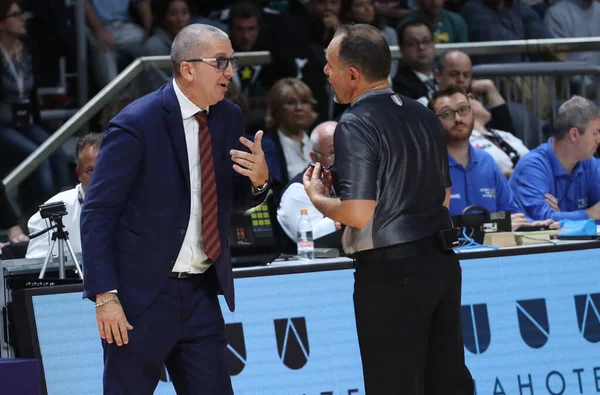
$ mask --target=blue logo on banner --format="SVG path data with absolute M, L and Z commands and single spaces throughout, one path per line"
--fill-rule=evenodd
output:
M 232 323 L 226 325 L 226 328 L 228 343 L 227 347 L 229 356 L 229 363 L 230 375 L 234 376 L 240 373 L 245 367 L 247 359 L 247 355 L 242 323 Z
M 286 367 L 296 370 L 301 369 L 307 363 L 309 355 L 309 347 L 305 317 L 297 317 L 299 318 L 281 319 L 275 319 L 274 322 L 278 351 L 280 358 Z
M 465 347 L 473 354 L 482 354 L 487 350 L 490 344 L 491 338 L 490 326 L 487 308 L 487 304 L 476 304 L 474 305 L 469 305 L 461 306 L 461 322 L 463 333 L 463 339 Z
M 585 339 L 592 343 L 596 343 L 600 342 L 600 315 L 599 311 L 600 301 L 600 293 L 592 294 L 576 295 L 574 296 L 579 330 Z
M 550 333 L 547 309 L 545 299 L 526 300 L 516 301 L 516 307 L 520 332 L 522 338 L 526 344 L 532 348 L 537 349 L 542 347 L 547 343 Z

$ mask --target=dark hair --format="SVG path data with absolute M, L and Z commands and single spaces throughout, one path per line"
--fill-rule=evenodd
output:
M 349 67 L 355 67 L 364 75 L 367 80 L 372 81 L 387 80 L 391 66 L 391 54 L 388 42 L 378 29 L 368 24 L 352 24 L 339 26 L 334 36 L 342 35 L 339 46 L 339 59 L 341 63 Z
M 352 9 L 352 5 L 355 0 L 342 0 L 340 12 L 340 15 L 344 23 L 351 23 L 356 21 L 349 19 L 349 15 Z M 384 24 L 380 15 L 374 7 L 374 14 L 375 18 L 371 24 L 372 25 L 378 28 L 383 27 Z
M 428 107 L 431 111 L 435 112 L 435 107 L 434 109 L 435 102 L 439 99 L 443 97 L 448 97 L 458 93 L 464 95 L 469 101 L 469 96 L 467 92 L 463 89 L 458 86 L 451 85 L 443 89 L 436 91 L 432 96 L 428 103 Z
M 190 0 L 152 0 L 152 13 L 154 16 L 155 25 L 158 26 L 162 25 L 162 24 L 166 18 L 167 12 L 170 4 L 176 1 L 183 1 L 187 6 L 191 13 L 191 7 Z
M 562 104 L 557 110 L 552 131 L 552 136 L 559 141 L 565 138 L 565 137 L 572 128 L 577 128 L 580 134 L 583 134 L 587 128 L 589 122 L 596 119 L 600 119 L 600 109 L 596 104 L 589 100 L 580 96 L 573 96 L 572 98 Z
M 81 159 L 81 154 L 84 148 L 88 147 L 100 148 L 102 143 L 103 135 L 102 133 L 90 133 L 79 139 L 76 146 L 76 165 L 79 166 Z
M 404 34 L 406 30 L 411 27 L 426 26 L 429 31 L 433 39 L 434 34 L 433 29 L 431 25 L 425 21 L 421 19 L 416 19 L 403 23 L 399 26 L 397 31 L 398 35 L 398 39 L 399 45 L 404 44 Z
M 446 66 L 447 58 L 451 55 L 455 53 L 461 53 L 465 55 L 470 58 L 468 54 L 462 50 L 458 49 L 450 49 L 445 51 L 439 56 L 438 65 L 437 70 L 442 71 Z
M 254 3 L 247 1 L 242 1 L 244 2 L 237 3 L 232 6 L 229 11 L 228 22 L 230 26 L 235 18 L 240 18 L 245 19 L 255 17 L 260 21 L 261 15 L 261 11 Z
M 3 21 L 8 13 L 13 4 L 18 4 L 18 1 L 14 0 L 0 0 L 0 21 Z

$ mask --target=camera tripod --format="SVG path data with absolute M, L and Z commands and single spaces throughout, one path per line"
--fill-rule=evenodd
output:
M 69 254 L 74 263 L 78 275 L 83 281 L 83 276 L 82 271 L 69 240 L 68 232 L 64 230 L 64 225 L 62 220 L 62 216 L 48 218 L 55 223 L 47 228 L 31 235 L 30 238 L 35 238 L 53 229 L 55 229 L 51 237 L 52 241 L 44 261 L 38 278 L 43 279 L 55 245 L 58 243 L 59 265 L 59 279 L 66 279 L 65 270 L 65 256 L 64 249 L 66 244 Z

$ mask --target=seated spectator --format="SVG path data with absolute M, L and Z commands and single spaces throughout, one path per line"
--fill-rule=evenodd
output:
M 266 129 L 262 144 L 271 177 L 275 203 L 278 203 L 281 192 L 291 179 L 308 166 L 310 162 L 311 143 L 308 131 L 318 117 L 314 110 L 315 101 L 309 87 L 301 81 L 291 78 L 285 78 L 275 83 L 270 93 L 266 121 Z
M 505 101 L 492 80 L 486 79 L 476 80 L 472 78 L 472 63 L 468 54 L 461 50 L 453 49 L 444 52 L 440 57 L 438 66 L 434 71 L 435 79 L 438 89 L 444 89 L 452 85 L 459 87 L 484 103 L 488 107 L 491 114 L 488 127 L 514 133 L 514 127 L 509 109 Z M 422 97 L 418 100 L 427 106 L 427 97 Z
M 415 4 L 415 0 L 377 0 L 373 3 L 378 14 L 385 18 L 390 20 L 390 24 L 395 26 L 409 14 L 416 10 Z
M 306 208 L 312 224 L 313 239 L 317 239 L 332 233 L 336 231 L 336 225 L 332 219 L 324 217 L 314 206 L 304 188 L 302 178 L 307 168 L 305 168 L 292 179 L 283 191 L 277 213 L 277 220 L 286 234 L 294 243 L 297 242 L 297 228 L 301 209 Z M 337 123 L 332 121 L 328 121 L 318 125 L 312 132 L 310 138 L 312 146 L 312 150 L 310 154 L 311 159 L 314 163 L 318 162 L 326 169 L 333 164 L 334 156 L 333 136 Z
M 417 0 L 418 9 L 407 16 L 400 24 L 419 20 L 424 22 L 433 28 L 433 38 L 435 44 L 468 42 L 468 31 L 465 21 L 461 15 L 443 8 L 446 0 Z
M 23 242 L 30 240 L 23 232 L 18 223 L 18 218 L 9 200 L 5 190 L 4 184 L 0 181 L 0 230 L 6 230 L 8 238 L 8 241 L 4 243 L 0 241 L 0 248 L 1 250 L 6 244 Z
M 273 38 L 268 36 L 270 28 L 260 21 L 265 15 L 263 10 L 253 3 L 249 2 L 240 2 L 230 8 L 228 21 L 229 35 L 234 52 L 267 51 L 271 52 L 271 62 L 267 65 L 255 65 L 249 64 L 240 66 L 236 69 L 230 85 L 235 85 L 247 101 L 248 109 L 245 113 L 248 130 L 255 130 L 264 129 L 264 122 L 268 100 L 268 92 L 277 80 L 287 77 L 296 77 L 297 72 L 295 63 L 291 57 L 282 56 L 280 49 L 273 46 Z
M 85 195 L 96 162 L 96 158 L 102 141 L 103 134 L 89 134 L 79 141 L 76 149 L 77 159 L 76 173 L 80 183 L 75 188 L 59 193 L 44 203 L 60 202 L 64 202 L 66 207 L 67 214 L 63 218 L 64 230 L 69 233 L 69 240 L 75 253 L 81 253 L 80 228 L 80 216 Z M 34 238 L 30 242 L 27 249 L 26 258 L 42 258 L 46 256 L 51 245 L 50 232 L 44 234 Z M 29 219 L 28 224 L 29 232 L 32 233 L 45 229 L 51 225 L 48 220 L 41 217 L 39 211 Z M 54 246 L 53 255 L 58 255 L 58 245 Z
M 392 80 L 393 89 L 398 93 L 416 100 L 421 97 L 425 97 L 429 98 L 436 91 L 434 76 L 432 69 L 435 54 L 435 50 L 433 40 L 433 34 L 430 26 L 420 21 L 414 21 L 402 25 L 398 32 L 399 42 L 399 46 L 404 62 L 400 65 L 396 74 Z
M 558 2 L 550 7 L 546 12 L 543 22 L 554 38 L 574 38 L 585 37 L 587 38 L 600 36 L 600 2 L 592 0 L 564 0 Z M 575 61 L 584 62 L 595 65 L 600 64 L 600 51 L 573 52 L 569 52 L 565 55 L 569 61 Z M 595 94 L 596 88 L 600 86 L 600 78 L 597 76 L 585 76 L 584 81 L 586 92 Z M 574 76 L 571 80 L 575 87 L 581 89 L 581 80 L 580 76 Z
M 527 4 L 520 0 L 470 0 L 464 6 L 461 13 L 468 28 L 469 41 L 479 42 L 484 41 L 494 41 L 517 40 L 551 38 L 551 35 L 543 24 L 539 15 Z M 477 61 L 481 63 L 515 63 L 539 59 L 522 54 L 505 54 L 501 55 L 489 55 L 477 57 Z
M 378 28 L 386 39 L 389 46 L 398 46 L 398 36 L 396 31 L 391 27 L 384 24 L 374 5 L 374 0 L 342 0 L 341 15 L 344 23 L 361 23 L 373 25 Z M 389 79 L 391 80 L 395 76 L 398 66 L 398 60 L 392 60 Z
M 529 150 L 520 139 L 508 132 L 487 127 L 492 115 L 478 100 L 471 96 L 470 97 L 471 108 L 474 116 L 474 129 L 469 140 L 472 145 L 489 153 L 498 165 L 506 177 L 509 178 L 513 171 L 514 167 L 517 163 Z
M 526 217 L 520 211 L 514 200 L 513 195 L 506 178 L 491 156 L 486 152 L 472 146 L 469 141 L 474 125 L 474 120 L 469 97 L 463 90 L 457 87 L 451 86 L 443 90 L 436 92 L 429 103 L 429 107 L 439 118 L 448 141 L 448 154 L 450 173 L 452 182 L 449 211 L 451 215 L 460 215 L 467 206 L 476 205 L 486 208 L 490 213 L 508 210 L 511 214 L 512 231 L 524 226 L 532 226 L 552 223 L 552 221 L 530 223 Z
M 0 88 L 0 166 L 4 169 L 12 169 L 21 163 L 49 138 L 49 134 L 39 126 L 40 122 L 37 106 L 35 83 L 35 69 L 31 54 L 28 48 L 21 39 L 26 33 L 26 27 L 24 15 L 16 1 L 4 0 L 0 2 L 0 50 L 2 54 L 2 76 Z M 33 172 L 28 192 L 21 197 L 31 201 L 30 204 L 37 204 L 36 199 L 44 200 L 50 197 L 63 187 L 69 184 L 68 158 L 61 148 L 51 156 L 49 161 L 44 162 Z
M 190 24 L 190 13 L 189 0 L 155 0 L 152 5 L 155 18 L 155 27 L 152 36 L 145 41 L 143 48 L 143 55 L 148 56 L 163 56 L 170 55 L 173 40 L 179 31 Z
M 444 52 L 440 57 L 438 67 L 434 72 L 439 90 L 451 85 L 456 85 L 468 92 L 485 105 L 491 116 L 489 123 L 484 126 L 488 128 L 510 132 L 521 140 L 528 147 L 528 141 L 538 140 L 537 133 L 532 133 L 528 131 L 537 131 L 542 120 L 521 103 L 507 103 L 492 80 L 486 79 L 472 79 L 472 65 L 471 58 L 463 50 L 453 49 Z M 423 97 L 418 100 L 423 104 L 427 104 L 427 98 Z M 533 142 L 534 146 L 538 144 Z
M 318 122 L 323 122 L 334 118 L 337 113 L 337 105 L 331 105 L 332 100 L 326 77 L 322 70 L 326 66 L 325 49 L 332 37 L 335 30 L 339 25 L 341 0 L 298 0 L 294 2 L 290 1 L 288 12 L 282 13 L 274 29 L 272 46 L 282 52 L 281 57 L 285 59 L 292 59 L 297 73 L 292 76 L 308 84 L 317 103 Z
M 83 0 L 85 4 L 86 21 L 88 28 L 87 34 L 90 47 L 91 64 L 95 75 L 97 84 L 101 89 L 117 76 L 119 68 L 125 66 L 123 57 L 130 61 L 141 55 L 142 46 L 145 40 L 150 34 L 152 26 L 152 14 L 149 0 L 127 0 L 117 1 L 95 0 Z M 138 12 L 144 28 L 137 25 L 129 20 L 129 7 L 132 2 L 136 4 Z
M 600 162 L 593 157 L 600 143 L 600 110 L 597 105 L 582 97 L 575 96 L 559 107 L 554 124 L 553 135 L 548 141 L 533 150 L 519 161 L 510 180 L 510 184 L 515 194 L 516 201 L 532 219 L 549 218 L 556 220 L 578 220 L 592 218 L 598 222 L 600 218 Z

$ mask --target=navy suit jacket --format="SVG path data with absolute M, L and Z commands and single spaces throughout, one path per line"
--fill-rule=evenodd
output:
M 81 218 L 81 234 L 84 274 L 84 296 L 93 300 L 97 294 L 117 289 L 121 303 L 127 316 L 135 317 L 143 312 L 165 286 L 182 246 L 190 215 L 190 174 L 181 111 L 171 81 L 158 90 L 135 101 L 122 110 L 108 125 L 84 203 Z M 218 201 L 218 227 L 222 250 L 214 265 L 217 273 L 220 291 L 224 296 L 231 311 L 235 310 L 233 280 L 228 236 L 232 210 L 243 211 L 262 202 L 267 194 L 253 195 L 249 178 L 235 173 L 229 151 L 234 148 L 243 149 L 239 137 L 245 132 L 240 107 L 225 99 L 209 108 L 208 124 L 211 135 Z

